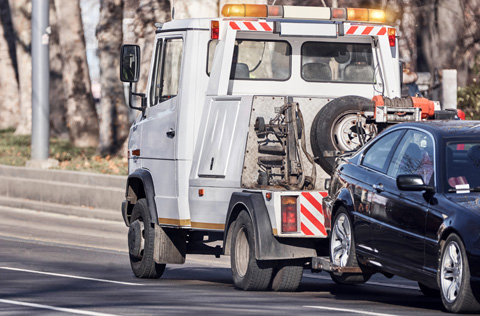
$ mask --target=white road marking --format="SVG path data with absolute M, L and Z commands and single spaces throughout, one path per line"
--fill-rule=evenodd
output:
M 304 306 L 305 308 L 309 308 L 326 310 L 342 312 L 347 312 L 365 315 L 378 316 L 398 316 L 393 314 L 380 313 L 365 311 L 348 309 L 340 308 L 329 307 L 317 306 Z
M 419 287 L 417 286 L 402 285 L 396 284 L 387 284 L 389 283 L 375 282 L 369 281 L 364 285 L 371 285 L 387 287 L 404 289 L 417 290 L 419 290 Z M 329 277 L 313 275 L 310 275 L 304 274 L 304 277 L 318 279 L 327 280 L 331 280 L 331 278 Z
M 46 305 L 31 303 L 22 302 L 14 301 L 10 300 L 0 299 L 0 303 L 15 305 L 44 309 L 75 314 L 87 315 L 92 316 L 116 316 L 118 315 L 111 314 L 99 313 L 97 312 L 85 311 L 74 309 L 57 307 Z
M 79 279 L 93 281 L 108 283 L 120 284 L 123 285 L 144 286 L 146 285 L 144 284 L 136 283 L 124 282 L 116 281 L 101 279 L 85 277 L 76 276 L 72 275 L 61 274 L 46 272 L 31 270 L 15 268 L 7 267 L 0 267 L 0 269 L 7 270 L 32 273 L 46 275 L 76 279 Z

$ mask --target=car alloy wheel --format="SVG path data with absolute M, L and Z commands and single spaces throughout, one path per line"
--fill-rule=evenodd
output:
M 455 301 L 458 297 L 459 291 L 462 285 L 462 279 L 463 261 L 459 246 L 455 241 L 451 241 L 446 247 L 447 247 L 443 255 L 441 267 L 441 286 L 444 298 L 447 302 L 451 303 Z
M 351 226 L 350 221 L 348 217 L 345 213 L 341 213 L 336 219 L 332 233 L 331 240 L 331 256 L 333 263 L 339 266 L 344 267 L 348 265 L 351 251 L 352 237 Z

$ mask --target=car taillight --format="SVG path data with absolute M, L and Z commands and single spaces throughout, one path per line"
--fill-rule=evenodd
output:
M 297 217 L 297 196 L 281 196 L 281 208 L 282 228 L 282 232 L 298 232 Z

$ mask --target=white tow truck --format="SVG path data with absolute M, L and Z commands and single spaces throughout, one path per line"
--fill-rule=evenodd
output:
M 131 84 L 139 79 L 140 48 L 134 45 L 123 45 L 120 72 L 121 81 L 130 83 L 130 106 L 141 111 L 131 128 L 129 140 L 129 172 L 125 200 L 122 205 L 123 217 L 128 228 L 128 244 L 132 271 L 139 278 L 159 278 L 168 264 L 183 264 L 187 254 L 230 255 L 235 287 L 245 290 L 295 291 L 299 285 L 304 267 L 326 268 L 326 263 L 317 259 L 330 253 L 328 239 L 332 215 L 322 210 L 322 198 L 326 196 L 325 185 L 337 154 L 361 147 L 389 124 L 440 115 L 449 116 L 448 111 L 438 112 L 440 104 L 418 98 L 400 99 L 401 72 L 395 28 L 385 25 L 385 13 L 378 10 L 270 5 L 228 4 L 222 8 L 222 18 L 176 20 L 157 26 L 146 94 L 133 92 Z M 342 272 L 359 273 L 358 267 Z

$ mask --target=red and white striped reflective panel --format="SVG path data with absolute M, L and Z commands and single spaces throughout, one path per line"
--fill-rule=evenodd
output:
M 248 21 L 230 21 L 229 24 L 230 27 L 235 30 L 248 31 L 261 31 L 272 32 L 273 30 L 273 22 L 268 22 Z
M 327 192 L 302 192 L 300 196 L 301 218 L 301 230 L 304 235 L 311 236 L 328 236 L 325 228 L 325 218 L 322 206 L 322 199 L 327 196 Z
M 386 35 L 387 33 L 387 29 L 386 27 L 376 26 L 367 26 L 351 25 L 347 30 L 345 34 L 348 35 L 375 35 L 379 36 Z

